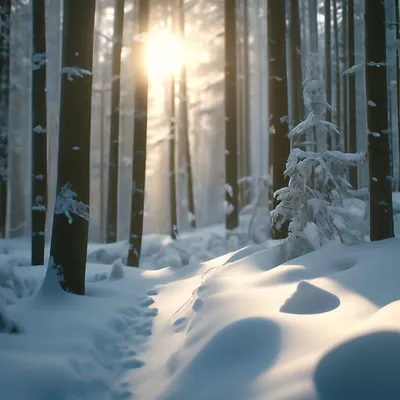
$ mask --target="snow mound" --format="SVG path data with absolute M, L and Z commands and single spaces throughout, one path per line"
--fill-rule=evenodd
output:
M 331 311 L 340 306 L 340 299 L 331 293 L 309 283 L 310 282 L 302 281 L 297 285 L 296 292 L 281 306 L 280 311 L 284 313 L 295 314 L 317 314 Z
M 278 327 L 273 321 L 262 318 L 249 318 L 234 322 L 225 327 L 211 338 L 198 355 L 188 363 L 169 386 L 164 395 L 159 398 L 165 400 L 182 399 L 201 400 L 208 399 L 224 399 L 237 400 L 247 398 L 246 388 L 251 381 L 275 362 L 281 345 L 280 331 Z
M 109 277 L 109 280 L 116 280 L 124 278 L 124 267 L 121 261 L 119 260 L 118 260 L 113 263 Z
M 320 400 L 352 400 L 356 399 L 371 400 L 380 399 L 395 400 L 400 398 L 400 382 L 398 374 L 400 367 L 400 333 L 395 331 L 380 331 L 361 336 L 348 341 L 334 348 L 323 357 L 317 366 L 314 378 Z

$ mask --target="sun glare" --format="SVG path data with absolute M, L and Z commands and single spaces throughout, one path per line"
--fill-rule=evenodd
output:
M 161 81 L 168 77 L 173 71 L 175 74 L 179 73 L 182 57 L 181 43 L 179 39 L 173 35 L 166 29 L 153 29 L 150 33 L 147 45 L 147 64 L 150 79 Z

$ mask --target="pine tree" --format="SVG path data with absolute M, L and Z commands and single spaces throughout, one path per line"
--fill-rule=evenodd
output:
M 286 166 L 285 175 L 290 178 L 287 186 L 275 192 L 280 202 L 272 213 L 273 222 L 279 227 L 289 222 L 289 240 L 295 240 L 295 246 L 303 249 L 300 253 L 319 248 L 330 240 L 335 240 L 348 244 L 353 244 L 363 240 L 367 230 L 363 219 L 349 210 L 346 201 L 350 196 L 349 184 L 343 176 L 349 166 L 356 165 L 364 159 L 364 155 L 347 154 L 337 151 L 326 150 L 315 152 L 294 148 L 290 153 Z M 335 125 L 324 119 L 328 105 L 326 101 L 325 84 L 322 79 L 319 65 L 319 55 L 316 53 L 307 55 L 306 79 L 304 81 L 304 97 L 309 113 L 306 119 L 290 131 L 289 137 L 297 136 L 307 131 L 325 140 L 327 133 L 333 135 L 339 132 Z M 315 136 L 314 141 L 318 143 L 319 139 Z
M 191 227 L 196 229 L 196 220 L 194 196 L 191 155 L 190 148 L 189 134 L 188 117 L 188 101 L 186 67 L 186 63 L 184 59 L 181 66 L 180 74 L 179 95 L 179 135 L 185 147 L 185 165 L 187 184 L 188 208 Z M 183 42 L 185 37 L 185 19 L 184 0 L 179 0 L 179 26 L 180 36 Z
M 392 198 L 392 186 L 390 172 L 390 154 L 388 124 L 387 83 L 386 70 L 386 40 L 385 7 L 384 2 L 373 0 L 365 0 L 365 43 L 366 65 L 366 89 L 368 104 L 367 112 L 368 128 L 368 151 L 370 186 L 370 237 L 372 241 L 394 237 Z
M 114 30 L 112 60 L 112 77 L 111 100 L 110 135 L 109 150 L 109 162 L 108 185 L 107 223 L 107 243 L 111 243 L 116 242 L 118 231 L 118 193 L 119 171 L 119 130 L 120 108 L 120 91 L 121 57 L 123 33 L 124 15 L 124 6 L 125 0 L 115 0 L 114 15 Z
M 85 279 L 89 215 L 90 181 L 90 135 L 91 113 L 93 42 L 95 7 L 95 0 L 86 0 L 78 6 L 75 0 L 63 0 L 62 69 L 60 119 L 57 188 L 57 197 L 54 215 L 49 264 L 47 274 L 52 274 L 53 266 L 58 266 L 59 277 L 60 283 L 64 290 L 79 294 L 85 294 Z
M 225 225 L 227 230 L 233 230 L 238 227 L 239 223 L 238 202 L 238 187 L 237 178 L 238 174 L 237 151 L 237 74 L 236 56 L 236 0 L 224 0 L 225 11 L 224 15 L 225 21 Z
M 146 40 L 148 32 L 149 17 L 150 5 L 148 0 L 139 0 L 138 7 L 138 17 L 139 21 L 138 30 L 139 37 L 135 42 L 135 53 L 134 76 L 135 81 L 134 96 L 135 111 L 134 126 L 133 160 L 132 171 L 132 198 L 130 227 L 129 248 L 127 262 L 127 266 L 139 267 L 141 249 L 143 232 L 143 224 L 145 189 L 146 157 L 147 129 L 148 82 L 148 78 L 146 62 Z
M 44 262 L 45 240 L 46 210 L 47 212 L 47 115 L 46 92 L 46 65 L 47 61 L 46 48 L 46 35 L 45 0 L 33 0 L 32 4 L 33 24 L 33 45 L 32 76 L 32 181 L 31 216 L 32 214 L 31 259 L 32 265 L 42 265 Z
M 8 184 L 8 136 L 9 124 L 8 120 L 9 106 L 10 65 L 10 27 L 11 5 L 11 0 L 0 0 L 0 60 L 0 235 L 5 239 L 6 231 L 7 198 Z
M 285 39 L 286 35 L 285 0 L 268 0 L 268 29 L 269 61 L 269 73 L 270 77 L 269 84 L 270 128 L 270 134 L 272 138 L 270 156 L 272 167 L 272 180 L 274 193 L 287 185 L 287 179 L 284 174 L 286 167 L 286 161 L 290 151 L 290 142 L 287 136 L 288 132 L 288 126 L 287 122 L 288 112 L 286 52 Z M 282 225 L 278 227 L 274 224 L 271 236 L 275 239 L 283 238 L 287 236 L 287 226 Z M 277 205 L 277 198 L 274 198 L 273 205 L 274 209 Z

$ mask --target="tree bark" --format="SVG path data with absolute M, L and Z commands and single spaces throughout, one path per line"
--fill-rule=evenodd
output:
M 115 0 L 114 17 L 114 29 L 112 59 L 112 77 L 111 100 L 110 132 L 109 153 L 108 195 L 107 214 L 107 232 L 106 237 L 107 243 L 112 243 L 117 241 L 118 227 L 118 193 L 119 171 L 119 131 L 120 109 L 121 57 L 124 19 L 124 6 L 125 0 Z
M 342 91 L 343 101 L 342 124 L 341 130 L 342 138 L 342 151 L 348 152 L 349 148 L 348 143 L 348 82 L 346 76 L 342 76 Z M 347 9 L 346 0 L 342 0 L 342 59 L 343 71 L 348 68 L 348 62 L 347 58 L 348 54 L 347 47 Z
M 170 235 L 173 240 L 177 240 L 178 231 L 177 210 L 176 167 L 176 122 L 175 99 L 175 71 L 171 71 L 170 78 L 169 102 L 170 107 L 169 124 L 169 177 L 170 199 Z M 175 24 L 176 14 L 174 4 L 176 0 L 172 0 L 171 5 L 171 30 L 172 34 L 175 34 Z
M 331 78 L 331 0 L 325 0 L 325 34 L 325 73 L 326 71 L 325 77 L 326 97 L 327 103 L 332 107 L 332 94 L 331 85 L 332 87 Z M 331 110 L 328 107 L 326 118 L 329 122 L 332 120 Z M 328 138 L 329 141 L 329 135 Z
M 290 142 L 287 137 L 288 131 L 288 125 L 284 118 L 288 116 L 287 66 L 286 61 L 286 46 L 285 0 L 268 0 L 268 20 L 269 70 L 269 79 L 270 133 L 272 140 L 272 145 L 270 151 L 270 156 L 272 167 L 273 190 L 274 194 L 280 188 L 287 186 L 288 181 L 284 174 L 286 167 L 286 163 L 290 150 Z M 278 230 L 275 226 L 272 230 L 272 239 L 278 239 L 287 237 L 287 225 Z M 273 203 L 274 210 L 278 204 L 277 200 L 274 196 Z
M 47 58 L 46 49 L 46 35 L 45 0 L 33 0 L 32 4 L 33 24 L 33 43 L 32 88 L 32 170 L 31 183 L 32 187 L 31 200 L 31 216 L 32 220 L 31 245 L 31 259 L 32 265 L 40 265 L 44 264 L 45 245 L 45 233 L 47 202 L 47 116 L 46 83 Z
M 288 33 L 290 42 L 290 66 L 289 71 L 291 74 L 291 123 L 293 127 L 302 121 L 304 117 L 304 104 L 302 90 L 302 71 L 301 48 L 301 35 L 298 0 L 290 0 L 289 5 L 289 18 Z
M 145 189 L 146 157 L 147 131 L 148 86 L 148 77 L 146 61 L 146 40 L 141 39 L 135 42 L 135 52 L 134 77 L 135 81 L 134 96 L 135 111 L 134 118 L 134 135 L 133 154 L 132 177 L 132 197 L 129 248 L 127 262 L 127 266 L 139 267 L 140 256 L 142 243 Z M 138 7 L 138 17 L 139 21 L 138 34 L 147 36 L 148 32 L 149 17 L 150 5 L 148 0 L 139 0 Z
M 236 51 L 236 0 L 224 0 L 225 12 L 225 108 L 225 207 L 225 225 L 227 230 L 233 230 L 238 227 L 239 223 L 238 202 L 238 187 L 237 178 L 238 174 L 237 151 L 237 78 Z
M 196 228 L 196 220 L 193 183 L 192 165 L 190 148 L 188 116 L 187 80 L 186 67 L 186 62 L 184 59 L 181 65 L 179 91 L 180 89 L 179 98 L 179 132 L 185 147 L 185 165 L 187 184 L 188 208 L 190 216 L 190 224 L 192 228 Z M 179 29 L 182 42 L 184 43 L 185 33 L 185 19 L 184 0 L 179 0 Z
M 0 234 L 3 239 L 6 235 L 7 202 L 8 182 L 8 146 L 9 124 L 8 118 L 9 110 L 9 95 L 10 73 L 10 26 L 11 0 L 0 0 L 1 19 L 0 26 Z
M 366 34 L 365 41 L 366 63 L 366 88 L 368 103 L 367 115 L 368 125 L 368 150 L 370 185 L 370 237 L 372 241 L 389 238 L 394 236 L 391 180 L 390 175 L 390 154 L 388 126 L 387 84 L 386 67 L 386 40 L 385 7 L 383 2 L 374 0 L 365 0 L 365 26 Z M 373 63 L 375 65 L 367 65 Z
M 338 127 L 342 126 L 341 125 L 341 90 L 340 67 L 339 39 L 338 23 L 337 0 L 333 0 L 333 21 L 334 25 L 333 27 L 334 31 L 335 53 L 335 95 L 336 101 L 334 113 L 335 117 L 335 122 Z M 332 149 L 336 151 L 337 145 L 337 141 L 335 137 L 335 140 L 332 140 Z
M 400 55 L 400 49 L 397 47 L 396 56 L 396 71 L 397 85 L 396 89 L 398 114 L 398 128 L 397 126 L 398 132 L 398 148 L 399 146 L 398 153 L 400 157 L 400 59 L 399 61 Z M 396 36 L 396 40 L 400 42 L 400 15 L 399 0 L 395 0 L 395 4 Z M 400 172 L 399 177 L 397 184 L 398 188 L 400 185 Z
M 349 74 L 348 77 L 349 99 L 349 129 L 348 133 L 349 139 L 349 153 L 357 153 L 357 137 L 356 114 L 356 83 L 355 74 Z M 354 32 L 354 0 L 348 0 L 348 57 L 349 67 L 355 66 L 355 55 Z M 357 167 L 349 167 L 349 182 L 355 190 L 358 188 L 358 174 Z
M 240 69 L 238 79 L 240 86 L 240 95 L 238 101 L 240 108 L 240 120 L 239 143 L 240 167 L 240 177 L 248 177 L 250 174 L 250 163 L 249 158 L 250 138 L 249 134 L 250 130 L 249 113 L 250 115 L 250 105 L 249 62 L 249 18 L 248 1 L 244 0 L 241 3 L 242 11 L 241 32 L 241 40 L 239 45 L 240 53 Z M 240 195 L 242 207 L 249 203 L 249 198 L 250 186 L 245 180 L 241 185 Z
M 88 233 L 88 208 L 90 196 L 90 136 L 91 114 L 92 80 L 93 42 L 95 7 L 95 0 L 86 0 L 78 6 L 74 0 L 64 0 L 63 9 L 63 22 L 62 67 L 60 121 L 57 187 L 57 197 L 53 225 L 49 269 L 53 265 L 59 265 L 62 272 L 60 283 L 64 290 L 83 295 L 85 292 L 85 279 Z

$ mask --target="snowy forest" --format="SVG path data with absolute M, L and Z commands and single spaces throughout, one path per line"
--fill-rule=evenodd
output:
M 0 0 L 0 399 L 11 400 L 400 400 L 400 167 L 400 0 Z

